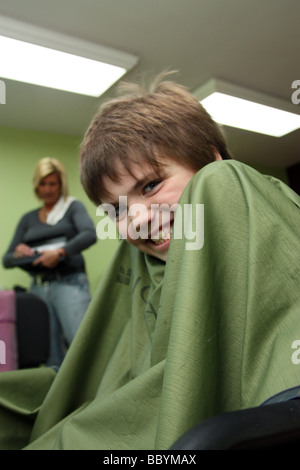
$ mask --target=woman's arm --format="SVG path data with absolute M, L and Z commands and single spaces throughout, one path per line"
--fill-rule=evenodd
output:
M 33 263 L 34 266 L 40 265 L 47 268 L 52 269 L 58 265 L 63 258 L 77 254 L 96 242 L 96 233 L 94 225 L 83 204 L 79 201 L 74 201 L 70 207 L 71 213 L 66 217 L 70 217 L 77 233 L 74 237 L 67 241 L 66 245 L 64 247 L 53 250 L 45 250 Z
M 26 215 L 22 217 L 17 226 L 15 233 L 6 253 L 3 256 L 2 261 L 4 268 L 10 268 L 15 267 L 15 260 L 20 257 L 27 256 L 33 256 L 33 250 L 27 245 L 23 243 L 25 233 L 27 229 L 27 219 Z
M 85 207 L 79 200 L 73 202 L 70 208 L 72 221 L 76 229 L 77 233 L 72 239 L 68 241 L 64 248 L 66 256 L 70 256 L 74 254 L 77 254 L 95 243 L 97 239 L 96 236 L 96 231 L 93 222 L 88 213 Z

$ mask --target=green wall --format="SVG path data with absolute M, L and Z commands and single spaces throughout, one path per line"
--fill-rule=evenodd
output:
M 31 185 L 33 170 L 37 161 L 44 157 L 51 157 L 58 158 L 65 166 L 68 174 L 69 190 L 70 195 L 74 196 L 81 200 L 85 205 L 96 226 L 100 219 L 96 215 L 96 208 L 88 199 L 83 190 L 79 181 L 78 170 L 78 159 L 80 138 L 71 136 L 2 127 L 0 131 L 0 245 L 1 257 L 7 249 L 12 237 L 18 221 L 24 213 L 39 206 L 39 202 L 34 196 Z M 117 246 L 119 240 L 110 240 L 97 240 L 97 243 L 83 252 L 91 287 L 93 293 Z M 30 280 L 29 276 L 19 268 L 4 269 L 1 261 L 0 272 L 0 288 L 10 289 L 16 284 L 27 288 Z
M 33 170 L 38 160 L 46 156 L 57 158 L 63 162 L 68 172 L 69 188 L 70 195 L 74 196 L 81 200 L 85 205 L 96 226 L 100 219 L 96 215 L 96 208 L 88 199 L 83 190 L 79 181 L 78 170 L 78 158 L 80 141 L 79 137 L 70 136 L 19 129 L 5 128 L 0 128 L 0 251 L 1 257 L 7 249 L 14 232 L 17 222 L 24 213 L 37 207 L 39 203 L 33 193 L 31 183 Z M 96 244 L 83 252 L 85 259 L 91 287 L 91 292 L 94 292 L 118 244 L 118 240 L 110 240 L 98 240 Z M 16 285 L 29 287 L 29 276 L 19 268 L 9 269 L 4 269 L 1 262 L 0 267 L 0 288 L 9 289 Z M 287 178 L 285 170 L 266 167 L 255 167 L 263 173 L 269 174 L 279 178 L 286 182 Z

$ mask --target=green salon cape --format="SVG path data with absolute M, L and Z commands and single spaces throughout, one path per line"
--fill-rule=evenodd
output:
M 204 246 L 186 245 L 192 232 L 175 239 L 174 231 L 185 233 L 186 222 L 183 217 L 176 219 L 166 265 L 153 257 L 146 256 L 122 240 L 106 274 L 101 282 L 75 339 L 57 375 L 49 368 L 4 372 L 0 378 L 0 448 L 51 449 L 166 450 L 187 430 L 204 419 L 223 412 L 259 405 L 267 398 L 283 390 L 300 384 L 300 364 L 293 360 L 293 342 L 300 339 L 300 198 L 284 184 L 271 177 L 264 176 L 244 164 L 234 161 L 222 161 L 207 165 L 195 175 L 185 189 L 180 202 L 182 208 L 204 204 Z M 203 231 L 197 224 L 197 215 L 195 211 L 192 229 Z

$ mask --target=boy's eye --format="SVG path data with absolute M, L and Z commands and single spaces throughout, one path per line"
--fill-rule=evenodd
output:
M 162 180 L 157 180 L 159 181 L 152 181 L 148 183 L 148 184 L 144 186 L 143 191 L 144 193 L 148 193 L 154 189 L 161 181 Z

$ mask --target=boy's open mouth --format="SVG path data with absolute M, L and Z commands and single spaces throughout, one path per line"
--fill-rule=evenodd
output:
M 168 231 L 166 231 L 166 229 L 159 231 L 155 238 L 151 238 L 152 243 L 156 244 L 154 245 L 159 245 L 163 243 L 171 238 L 171 229 Z
M 159 229 L 157 233 L 153 235 L 150 239 L 151 242 L 156 245 L 161 245 L 167 241 L 168 240 L 170 240 L 172 231 L 173 221 L 172 222 L 170 225 Z

